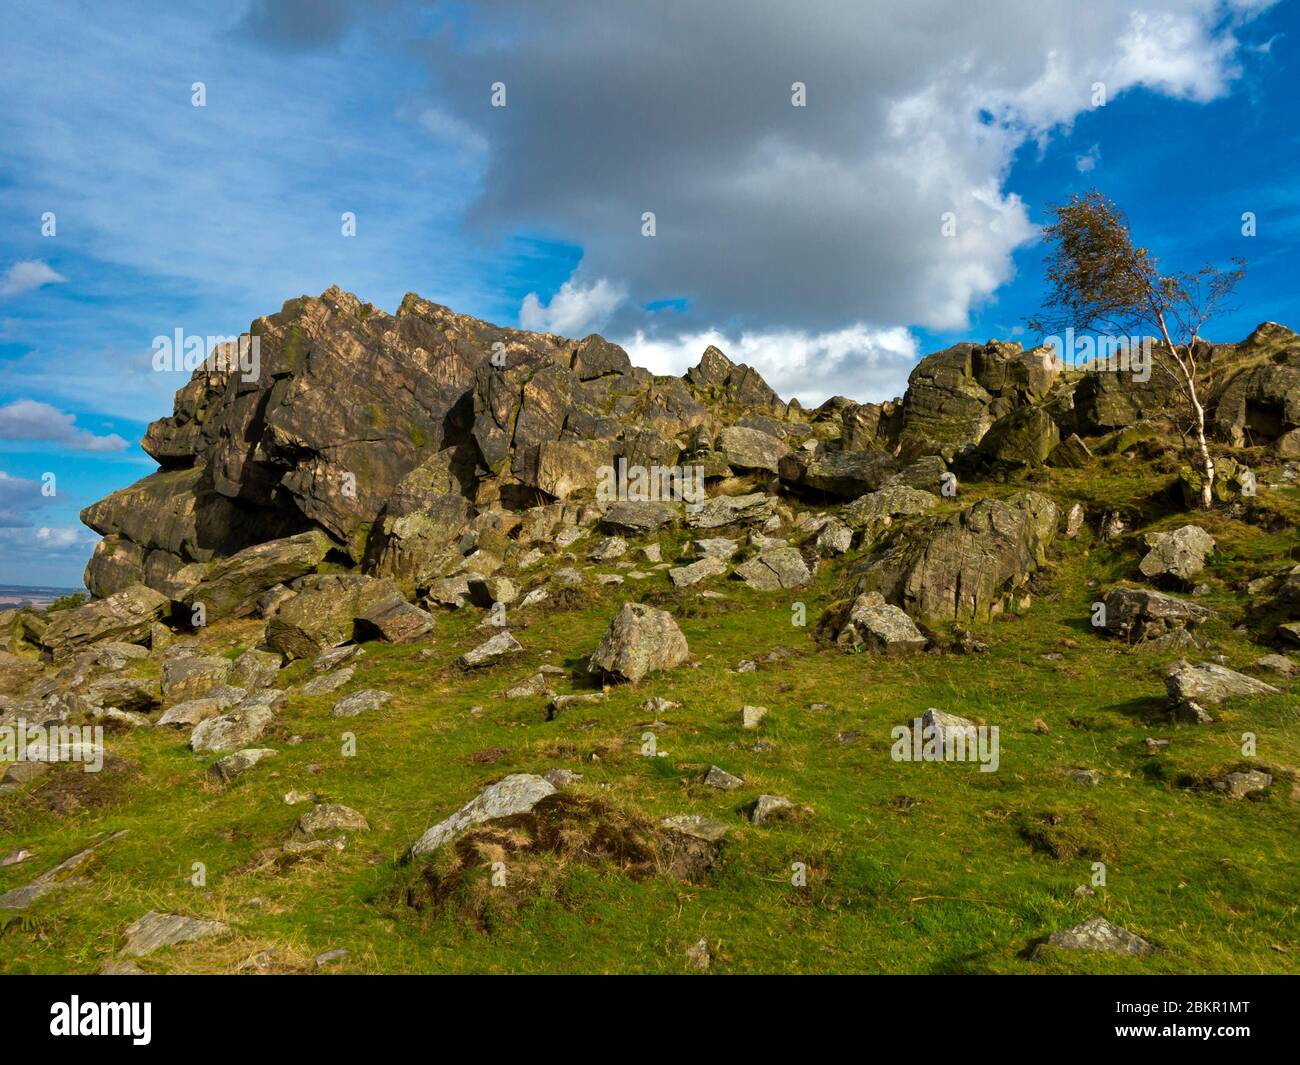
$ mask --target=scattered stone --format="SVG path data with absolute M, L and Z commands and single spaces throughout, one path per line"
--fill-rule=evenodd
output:
M 1104 630 L 1125 639 L 1130 643 L 1149 642 L 1193 628 L 1215 616 L 1212 611 L 1195 603 L 1158 591 L 1118 586 L 1106 592 L 1102 602 L 1105 609 Z
M 331 693 L 345 685 L 352 679 L 355 671 L 355 666 L 349 665 L 335 671 L 318 675 L 309 680 L 298 689 L 303 696 L 314 696 Z
M 610 625 L 588 664 L 589 672 L 608 675 L 620 680 L 636 683 L 651 672 L 673 668 L 685 662 L 689 655 L 688 644 L 670 613 L 638 603 L 624 603 Z
M 134 922 L 125 930 L 125 942 L 121 952 L 130 957 L 143 957 L 161 948 L 228 934 L 231 930 L 228 925 L 219 921 L 205 920 L 150 911 Z
M 589 560 L 597 562 L 608 562 L 622 558 L 628 551 L 628 542 L 620 536 L 611 536 L 601 540 L 586 554 Z
M 0 894 L 0 910 L 24 910 L 34 901 L 53 891 L 84 885 L 87 881 L 81 874 L 100 848 L 125 834 L 127 830 L 119 830 L 103 840 L 75 854 L 36 878 L 31 884 Z
M 1280 694 L 1279 689 L 1265 683 L 1212 662 L 1203 662 L 1197 665 L 1179 663 L 1165 678 L 1167 692 L 1176 705 L 1192 702 L 1216 705 L 1232 697 L 1272 694 Z
M 336 717 L 354 717 L 363 712 L 379 709 L 388 703 L 393 697 L 391 693 L 385 691 L 373 689 L 364 689 L 347 696 L 335 704 L 331 711 L 332 715 Z
M 1144 742 L 1147 755 L 1155 756 L 1162 754 L 1169 748 L 1171 740 L 1147 737 Z
M 722 790 L 734 790 L 744 785 L 743 779 L 725 771 L 715 765 L 710 767 L 703 778 L 703 784 Z
M 172 659 L 164 663 L 162 677 L 162 692 L 165 704 L 170 705 L 200 698 L 213 688 L 228 684 L 235 665 L 228 659 L 217 656 L 194 656 Z
M 698 558 L 716 557 L 725 560 L 731 559 L 739 549 L 739 542 L 734 539 L 719 537 L 713 537 L 694 540 L 691 547 Z
M 327 672 L 355 658 L 359 658 L 365 654 L 365 649 L 357 644 L 348 644 L 327 650 L 318 655 L 311 663 L 311 672 L 318 674 Z
M 1033 956 L 1038 959 L 1045 948 L 1094 951 L 1140 956 L 1151 955 L 1155 948 L 1145 940 L 1123 928 L 1112 924 L 1102 916 L 1096 915 L 1069 930 L 1053 932 L 1045 942 L 1034 947 Z
M 564 695 L 556 695 L 549 701 L 546 720 L 554 720 L 563 711 L 571 706 L 597 703 L 605 701 L 608 696 L 602 691 L 600 692 Z
M 225 756 L 210 767 L 209 772 L 217 780 L 228 783 L 241 774 L 252 768 L 264 759 L 276 755 L 276 750 L 268 748 L 247 748 Z
M 523 653 L 524 649 L 509 631 L 502 631 L 483 644 L 463 654 L 456 660 L 463 669 L 473 669 L 491 666 L 511 656 Z
M 565 787 L 582 779 L 582 775 L 571 771 L 565 768 L 553 768 L 546 773 L 544 779 L 553 786 L 558 789 Z
M 428 829 L 410 848 L 408 857 L 413 858 L 432 853 L 457 834 L 475 825 L 491 820 L 529 811 L 540 801 L 556 791 L 556 787 L 543 777 L 530 774 L 512 774 L 485 789 L 451 816 Z
M 749 730 L 756 730 L 768 713 L 768 709 L 762 706 L 744 705 L 741 710 L 742 722 L 742 728 Z
M 786 797 L 764 794 L 759 796 L 751 814 L 751 823 L 760 826 L 784 816 L 794 809 L 794 804 Z
M 234 663 L 228 681 L 231 686 L 249 691 L 253 691 L 269 686 L 274 682 L 283 663 L 283 657 L 275 652 L 252 649 L 243 653 Z
M 392 644 L 403 645 L 415 642 L 426 636 L 434 628 L 435 620 L 432 614 L 409 603 L 399 595 L 394 595 L 374 605 L 356 619 L 357 638 L 373 638 Z
M 207 719 L 195 727 L 189 741 L 190 748 L 197 753 L 203 752 L 224 753 L 250 746 L 260 739 L 274 719 L 274 712 L 265 707 L 253 705 L 246 708 L 236 708 L 232 713 Z
M 1282 654 L 1270 654 L 1257 659 L 1253 664 L 1254 668 L 1285 678 L 1290 678 L 1300 675 L 1300 666 L 1292 659 Z
M 816 538 L 815 544 L 818 554 L 824 557 L 841 555 L 849 551 L 852 545 L 853 530 L 837 519 L 831 518 L 822 528 Z
M 1086 515 L 1084 507 L 1079 503 L 1074 503 L 1067 513 L 1065 521 L 1064 535 L 1066 539 L 1076 539 L 1083 527 Z
M 710 578 L 725 575 L 728 571 L 727 563 L 719 556 L 706 556 L 684 567 L 673 568 L 668 571 L 669 577 L 676 588 L 686 588 Z
M 322 953 L 316 956 L 313 960 L 313 964 L 316 969 L 320 969 L 337 962 L 343 961 L 349 957 L 349 951 L 344 948 L 337 948 Z
M 1194 525 L 1187 525 L 1171 532 L 1150 534 L 1145 537 L 1146 544 L 1151 549 L 1139 565 L 1140 572 L 1150 580 L 1167 580 L 1182 586 L 1191 586 L 1193 578 L 1203 570 L 1207 554 L 1215 548 L 1215 540 L 1204 530 Z
M 686 954 L 688 962 L 692 967 L 700 971 L 707 971 L 711 963 L 711 957 L 707 938 L 701 938 L 698 942 L 687 949 Z
M 219 694 L 175 704 L 166 711 L 155 723 L 155 727 L 193 727 L 206 720 L 223 713 L 240 702 L 246 693 L 239 689 L 227 689 Z
M 860 595 L 845 609 L 831 610 L 822 624 L 833 633 L 836 645 L 846 651 L 865 649 L 890 656 L 897 656 L 920 653 L 926 648 L 927 640 L 907 614 L 896 606 L 887 603 L 879 591 Z
M 341 804 L 319 804 L 300 816 L 293 829 L 293 838 L 300 841 L 313 840 L 327 833 L 343 831 L 369 831 L 370 827 L 364 816 L 354 809 Z
M 1243 800 L 1254 794 L 1264 791 L 1271 786 L 1273 778 L 1269 774 L 1256 770 L 1231 772 L 1212 782 L 1213 788 L 1235 800 Z
M 663 818 L 660 823 L 664 827 L 692 838 L 709 843 L 719 843 L 730 830 L 730 826 L 724 822 L 701 815 L 693 814 L 682 814 Z
M 1082 768 L 1068 768 L 1063 771 L 1066 776 L 1077 783 L 1089 786 L 1097 786 L 1103 781 L 1103 775 L 1099 770 Z
M 735 574 L 749 586 L 761 590 L 791 589 L 803 587 L 812 582 L 812 575 L 798 550 L 789 546 L 765 551 L 736 568 Z
M 1033 721 L 1032 726 L 1032 730 L 1037 734 L 1042 735 L 1046 735 L 1050 734 L 1050 728 L 1046 722 L 1040 718 Z

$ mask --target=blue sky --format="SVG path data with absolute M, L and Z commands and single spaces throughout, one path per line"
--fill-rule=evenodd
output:
M 500 324 L 611 336 L 657 372 L 682 372 L 710 341 L 758 366 L 780 392 L 814 403 L 835 392 L 875 400 L 900 394 L 916 357 L 959 340 L 1019 336 L 1040 295 L 1041 251 L 1033 238 L 1044 204 L 1098 186 L 1125 207 L 1139 239 L 1180 268 L 1242 254 L 1250 264 L 1235 312 L 1213 327 L 1214 337 L 1237 340 L 1263 319 L 1300 323 L 1294 268 L 1300 145 L 1292 110 L 1300 75 L 1300 22 L 1294 0 L 1170 0 L 1133 4 L 879 2 L 847 16 L 837 3 L 593 4 L 261 2 L 182 12 L 167 4 L 11 2 L 0 82 L 0 517 L 0 583 L 77 585 L 95 537 L 77 523 L 79 509 L 155 468 L 137 444 L 149 420 L 167 414 L 183 376 L 152 371 L 151 339 L 174 332 L 232 335 L 289 298 L 338 284 L 391 311 L 407 290 Z M 961 238 L 942 241 L 939 216 L 954 210 Z M 1258 236 L 1241 236 L 1242 212 L 1257 214 Z M 643 211 L 656 212 L 656 237 L 641 236 Z M 507 106 L 491 107 L 491 84 L 506 84 Z M 791 106 L 793 82 L 807 85 L 807 107 Z M 356 237 L 341 235 L 342 212 L 357 215 Z M 1091 106 L 1096 81 L 1107 83 L 1106 106 Z M 205 107 L 192 106 L 193 83 L 205 84 Z M 56 234 L 42 235 L 44 213 L 54 212 Z M 47 473 L 57 481 L 53 498 L 39 491 Z

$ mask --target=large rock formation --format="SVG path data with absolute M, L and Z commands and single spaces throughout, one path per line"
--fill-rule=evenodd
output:
M 1023 492 L 1005 501 L 986 499 L 949 518 L 929 520 L 892 535 L 855 570 L 854 594 L 877 592 L 915 619 L 933 622 L 984 620 L 1008 607 L 1031 575 L 1046 561 L 1046 549 L 1055 536 L 1059 513 L 1055 502 L 1036 492 Z

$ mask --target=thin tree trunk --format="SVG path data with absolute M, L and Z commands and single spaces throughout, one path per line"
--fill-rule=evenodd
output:
M 1186 364 L 1178 355 L 1177 350 L 1168 332 L 1163 313 L 1157 312 L 1156 318 L 1160 326 L 1164 341 L 1170 354 L 1182 375 L 1186 394 L 1194 413 L 1197 444 L 1201 455 L 1203 479 L 1201 491 L 1201 504 L 1204 509 L 1211 509 L 1213 504 L 1213 484 L 1215 476 L 1215 465 L 1209 450 L 1205 435 L 1205 413 L 1196 391 L 1196 364 L 1192 346 L 1189 344 Z
M 1201 454 L 1203 470 L 1203 483 L 1201 493 L 1201 504 L 1204 509 L 1211 509 L 1213 502 L 1213 484 L 1215 476 L 1215 466 L 1207 445 L 1204 428 L 1204 410 L 1193 389 L 1192 400 L 1193 407 L 1196 418 L 1196 434 L 1198 446 Z

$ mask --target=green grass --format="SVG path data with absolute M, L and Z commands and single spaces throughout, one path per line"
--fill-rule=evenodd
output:
M 706 936 L 716 972 L 1093 973 L 1300 972 L 1294 767 L 1300 766 L 1297 689 L 1227 708 L 1211 727 L 1171 726 L 1164 715 L 1163 655 L 1129 650 L 1089 628 L 1089 606 L 1101 585 L 1134 573 L 1134 544 L 1105 547 L 1089 541 L 1056 545 L 1048 588 L 1025 613 L 973 628 L 989 653 L 889 659 L 818 649 L 811 634 L 838 581 L 838 562 L 801 593 L 754 593 L 729 580 L 699 586 L 725 592 L 725 602 L 672 593 L 664 574 L 586 593 L 577 609 L 511 613 L 527 658 L 477 675 L 462 675 L 453 660 L 482 639 L 479 609 L 441 615 L 432 640 L 404 649 L 370 644 L 350 685 L 328 696 L 290 699 L 264 743 L 280 753 L 223 789 L 205 779 L 212 757 L 191 754 L 184 733 L 144 731 L 111 736 L 108 750 L 119 760 L 69 813 L 48 809 L 67 779 L 56 772 L 0 800 L 1 852 L 25 846 L 37 857 L 0 872 L 0 891 L 21 885 L 112 829 L 131 832 L 102 851 L 87 885 L 50 894 L 0 930 L 0 971 L 93 972 L 116 951 L 124 927 L 150 908 L 228 921 L 236 935 L 159 952 L 142 963 L 154 971 L 229 972 L 255 951 L 273 949 L 292 967 L 337 946 L 351 953 L 330 972 L 686 972 L 686 948 Z M 557 869 L 554 890 L 477 922 L 455 905 L 414 910 L 402 901 L 419 872 L 399 859 L 411 842 L 490 782 L 512 772 L 544 772 L 561 765 L 584 775 L 571 790 L 647 818 L 694 811 L 732 823 L 721 865 L 700 885 L 660 876 L 634 880 L 597 861 Z M 624 599 L 658 602 L 676 614 L 698 663 L 611 691 L 603 704 L 573 707 L 548 723 L 544 697 L 504 701 L 498 694 L 547 663 L 579 667 Z M 1297 552 L 1295 525 L 1273 534 L 1216 515 L 1212 531 L 1236 558 L 1210 566 L 1208 604 L 1226 616 L 1200 630 L 1239 669 L 1267 650 L 1233 629 L 1253 608 L 1234 583 L 1244 564 L 1272 572 Z M 934 706 L 1001 728 L 1000 771 L 981 774 L 975 765 L 892 762 L 889 730 Z M 274 874 L 244 872 L 261 850 L 281 843 L 305 808 L 282 803 L 291 788 L 357 808 L 371 823 L 341 854 Z M 1026 961 L 1033 940 L 1100 912 L 1162 948 L 1149 959 L 1090 954 Z M 1269 768 L 1276 782 L 1261 801 L 1235 802 L 1179 782 L 1244 762 Z M 759 793 L 783 794 L 805 809 L 793 820 L 753 828 L 744 815 Z M 328 709 L 343 694 L 371 686 L 397 694 L 384 709 L 340 721 Z M 640 704 L 659 694 L 683 703 L 656 733 L 662 759 L 639 754 L 650 716 Z M 257 628 L 244 623 L 207 631 L 203 639 L 221 652 L 253 644 Z M 1059 470 L 1049 488 L 1063 502 L 1111 492 Z M 746 779 L 730 794 L 703 787 L 697 777 L 713 763 Z M 737 662 L 782 645 L 796 656 L 753 673 L 734 673 Z M 1091 898 L 1076 898 L 1097 853 L 1105 857 L 1108 883 Z M 741 730 L 738 710 L 747 702 L 770 708 L 758 732 Z M 1073 765 L 1102 770 L 1100 786 L 1077 785 L 1060 773 Z M 1167 755 L 1146 755 L 1146 736 L 1172 739 Z M 806 628 L 790 625 L 793 599 L 808 604 Z M 1241 756 L 1242 732 L 1257 734 L 1258 756 Z M 807 888 L 791 887 L 792 863 L 807 865 Z M 207 887 L 190 886 L 192 863 L 206 864 Z M 509 751 L 490 765 L 471 757 L 493 747 Z M 343 732 L 356 734 L 357 756 L 342 757 Z M 662 536 L 668 560 L 683 538 Z M 993 495 L 1014 485 L 978 486 Z

